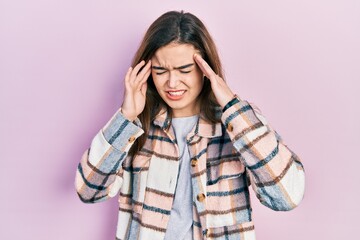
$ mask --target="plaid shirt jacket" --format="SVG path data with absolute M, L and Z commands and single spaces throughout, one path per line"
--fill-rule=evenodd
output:
M 261 203 L 274 210 L 281 211 L 291 210 L 301 202 L 304 193 L 305 179 L 303 166 L 298 156 L 287 147 L 277 132 L 270 127 L 261 112 L 253 105 L 244 100 L 239 99 L 221 113 L 221 123 L 211 124 L 200 117 L 196 125 L 186 138 L 190 153 L 193 199 L 193 239 L 232 239 L 255 240 L 254 226 L 252 221 L 249 188 L 250 184 Z M 119 195 L 119 212 L 116 239 L 134 239 L 157 240 L 163 239 L 170 216 L 179 170 L 179 152 L 173 130 L 169 127 L 170 121 L 165 111 L 153 121 L 145 144 L 139 153 L 133 158 L 127 155 L 130 148 L 138 137 L 144 133 L 139 120 L 131 122 L 124 118 L 119 109 L 93 139 L 90 147 L 83 155 L 77 170 L 75 184 L 79 197 L 83 202 L 94 203 Z

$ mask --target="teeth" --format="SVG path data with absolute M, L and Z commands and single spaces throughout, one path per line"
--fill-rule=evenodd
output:
M 184 94 L 185 91 L 175 91 L 177 92 L 171 91 L 173 92 L 168 92 L 169 94 L 175 96 L 179 96 L 183 94 Z

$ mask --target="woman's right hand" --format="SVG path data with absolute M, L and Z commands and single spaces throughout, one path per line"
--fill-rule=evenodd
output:
M 121 109 L 123 115 L 130 121 L 134 121 L 139 114 L 143 111 L 145 106 L 147 85 L 147 80 L 151 72 L 151 63 L 150 59 L 146 65 L 144 59 L 134 67 L 135 68 L 130 67 L 126 74 L 125 79 L 125 91 L 124 100 Z

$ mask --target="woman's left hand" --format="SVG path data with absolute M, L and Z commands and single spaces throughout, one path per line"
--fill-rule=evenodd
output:
M 202 71 L 205 76 L 210 80 L 212 90 L 220 106 L 223 107 L 234 97 L 234 94 L 223 79 L 216 74 L 208 64 L 199 54 L 194 54 L 194 59 L 197 64 Z

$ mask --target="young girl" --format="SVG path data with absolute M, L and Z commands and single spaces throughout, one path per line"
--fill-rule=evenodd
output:
M 76 188 L 81 201 L 88 203 L 100 202 L 119 194 L 119 212 L 116 239 L 143 239 L 147 240 L 174 239 L 255 239 L 254 226 L 252 220 L 249 187 L 251 185 L 261 203 L 270 208 L 279 211 L 291 210 L 299 204 L 304 195 L 304 169 L 297 155 L 288 148 L 277 133 L 270 126 L 257 108 L 233 93 L 224 80 L 221 64 L 215 45 L 203 23 L 195 16 L 189 13 L 171 11 L 162 15 L 149 27 L 129 69 L 125 77 L 125 94 L 122 106 L 94 138 L 89 149 L 83 155 L 76 174 Z

